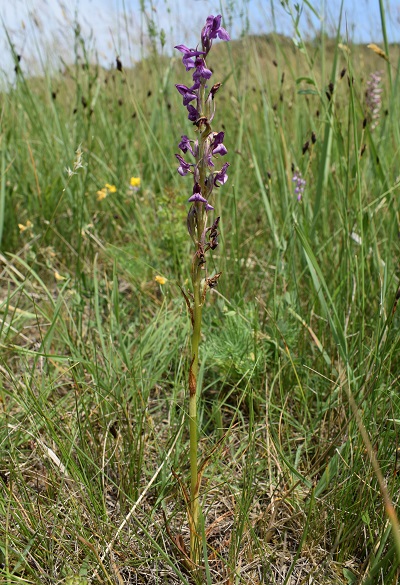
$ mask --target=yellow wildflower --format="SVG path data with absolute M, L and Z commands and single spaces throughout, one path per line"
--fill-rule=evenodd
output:
M 141 183 L 141 179 L 138 177 L 131 177 L 130 182 L 130 187 L 138 189 L 139 188 Z
M 110 193 L 114 193 L 118 190 L 117 189 L 115 185 L 112 185 L 107 183 L 106 182 L 105 187 L 109 192 Z
M 100 189 L 102 190 L 97 191 L 97 200 L 100 201 L 106 198 L 108 194 L 108 190 L 106 188 Z
M 27 220 L 26 225 L 22 224 L 19 223 L 18 226 L 20 230 L 20 232 L 24 232 L 25 230 L 30 229 L 33 227 L 33 223 L 29 220 Z
M 158 284 L 163 285 L 167 282 L 167 279 L 164 277 L 157 275 L 155 278 L 155 280 Z
M 67 279 L 64 276 L 60 275 L 58 271 L 54 271 L 54 276 L 57 281 L 63 281 Z

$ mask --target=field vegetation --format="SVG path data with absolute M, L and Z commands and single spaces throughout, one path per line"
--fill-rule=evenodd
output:
M 207 463 L 201 491 L 203 560 L 201 582 L 211 584 L 397 584 L 400 562 L 400 535 L 395 511 L 400 495 L 398 460 L 400 452 L 399 268 L 400 106 L 399 47 L 383 42 L 380 53 L 342 38 L 317 37 L 310 43 L 271 34 L 216 44 L 208 62 L 223 85 L 217 97 L 216 124 L 224 130 L 230 164 L 229 180 L 215 200 L 216 213 L 222 217 L 220 243 L 208 265 L 223 272 L 217 288 L 210 292 L 204 312 L 200 370 L 202 392 L 199 400 L 200 454 Z M 187 416 L 190 321 L 179 286 L 188 286 L 192 249 L 186 226 L 190 185 L 176 173 L 176 146 L 182 134 L 194 133 L 174 84 L 188 82 L 178 54 L 168 58 L 152 52 L 132 69 L 119 66 L 110 71 L 93 64 L 85 41 L 76 29 L 76 61 L 42 77 L 23 76 L 16 57 L 15 83 L 0 95 L 0 282 L 0 582 L 6 584 L 193 583 L 182 561 L 190 533 L 181 486 L 188 485 L 188 431 Z M 371 74 L 376 73 L 378 108 L 371 107 Z M 295 192 L 297 172 L 306 181 L 300 201 Z

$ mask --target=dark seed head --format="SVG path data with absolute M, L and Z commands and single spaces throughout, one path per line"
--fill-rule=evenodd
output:
M 217 92 L 220 88 L 222 84 L 223 83 L 217 82 L 219 83 L 214 84 L 211 89 L 210 92 L 212 99 L 214 99 L 214 97 Z

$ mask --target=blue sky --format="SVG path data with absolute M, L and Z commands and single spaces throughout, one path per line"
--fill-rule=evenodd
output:
M 73 24 L 76 13 L 84 37 L 102 65 L 111 65 L 118 53 L 125 65 L 139 58 L 149 45 L 146 20 L 140 10 L 140 0 L 12 0 L 0 0 L 0 14 L 3 25 L 0 31 L 1 70 L 3 75 L 12 76 L 13 65 L 9 55 L 6 29 L 15 47 L 17 53 L 23 55 L 21 64 L 28 73 L 36 73 L 42 70 L 44 63 L 51 63 L 57 68 L 61 58 L 68 62 L 73 61 Z M 274 29 L 274 20 L 277 31 L 292 37 L 293 27 L 279 0 L 144 0 L 147 15 L 153 19 L 158 29 L 164 28 L 166 36 L 166 50 L 180 43 L 195 45 L 206 15 L 224 13 L 225 25 L 235 38 L 239 35 L 248 21 L 251 32 L 257 34 L 269 32 Z M 343 32 L 347 29 L 351 38 L 359 42 L 382 42 L 379 8 L 379 0 L 344 0 Z M 310 2 L 319 15 L 323 14 L 325 4 L 325 26 L 331 34 L 337 26 L 341 0 L 316 0 Z M 400 1 L 385 0 L 388 33 L 391 41 L 400 41 Z M 310 37 L 321 27 L 321 21 L 304 7 L 300 22 L 303 34 Z M 302 6 L 301 0 L 295 0 Z

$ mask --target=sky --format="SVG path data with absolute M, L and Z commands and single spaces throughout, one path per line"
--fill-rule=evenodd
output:
M 69 63 L 74 62 L 74 23 L 78 22 L 91 60 L 106 66 L 113 65 L 117 54 L 125 66 L 131 65 L 148 51 L 150 45 L 149 24 L 159 33 L 163 29 L 165 36 L 164 52 L 170 53 L 173 46 L 180 43 L 196 46 L 204 20 L 210 14 L 223 14 L 225 26 L 235 39 L 245 30 L 253 34 L 263 34 L 275 30 L 288 36 L 294 36 L 292 20 L 282 5 L 286 3 L 293 7 L 297 3 L 302 10 L 300 18 L 300 30 L 305 37 L 312 38 L 323 24 L 328 33 L 333 35 L 338 25 L 341 0 L 311 0 L 307 3 L 300 0 L 285 2 L 278 0 L 12 0 L 0 0 L 0 78 L 12 80 L 14 65 L 10 49 L 10 40 L 16 53 L 21 56 L 21 66 L 26 74 L 40 74 L 49 64 L 58 69 L 63 61 Z M 357 42 L 382 42 L 379 0 L 343 0 L 342 34 Z M 400 1 L 384 0 L 389 41 L 400 42 Z M 314 15 L 307 5 L 311 5 L 319 16 Z M 158 50 L 162 49 L 158 34 Z

